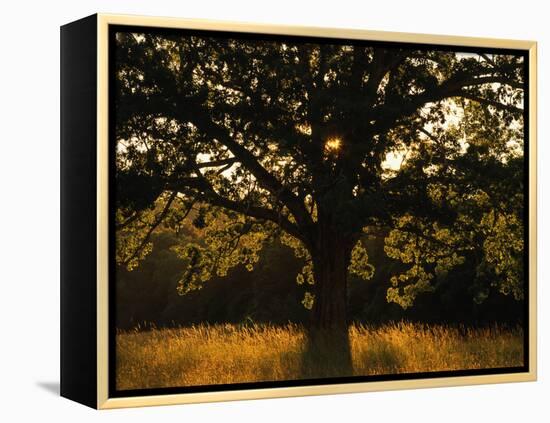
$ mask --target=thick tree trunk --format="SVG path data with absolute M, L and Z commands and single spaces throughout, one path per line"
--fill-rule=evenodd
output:
M 327 330 L 339 330 L 343 331 L 347 330 L 347 278 L 350 254 L 346 245 L 342 243 L 335 242 L 332 248 L 328 246 L 317 254 L 313 259 L 315 301 L 312 312 L 312 327 Z
M 321 232 L 315 250 L 312 254 L 314 277 L 314 291 L 315 297 L 311 317 L 311 322 L 308 333 L 307 370 L 310 376 L 315 377 L 315 373 L 322 377 L 329 377 L 344 376 L 352 374 L 352 364 L 348 332 L 347 309 L 347 276 L 353 243 L 336 232 L 331 230 Z

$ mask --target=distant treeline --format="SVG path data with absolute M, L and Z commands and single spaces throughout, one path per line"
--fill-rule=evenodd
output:
M 309 312 L 301 303 L 309 286 L 297 284 L 296 277 L 303 264 L 288 247 L 276 242 L 263 248 L 260 261 L 251 273 L 242 266 L 235 267 L 226 277 L 214 279 L 204 284 L 202 289 L 180 296 L 177 291 L 178 281 L 186 266 L 170 247 L 185 241 L 185 236 L 166 231 L 152 236 L 153 250 L 135 270 L 129 271 L 122 267 L 117 267 L 116 306 L 117 329 L 129 329 L 146 324 L 158 326 L 177 326 L 204 323 L 264 323 L 283 324 L 288 322 L 307 323 Z M 393 321 L 406 320 L 415 322 L 475 325 L 484 325 L 494 323 L 515 325 L 523 322 L 523 301 L 517 301 L 512 298 L 493 291 L 481 305 L 474 302 L 472 284 L 474 270 L 466 266 L 458 267 L 443 279 L 437 280 L 435 292 L 421 294 L 417 299 L 414 306 L 405 310 L 395 303 L 387 303 L 386 292 L 390 284 L 390 277 L 400 271 L 402 264 L 387 257 L 383 249 L 383 239 L 364 239 L 369 255 L 369 262 L 375 266 L 375 276 L 366 282 L 351 275 L 348 284 L 348 317 L 350 321 L 376 325 Z

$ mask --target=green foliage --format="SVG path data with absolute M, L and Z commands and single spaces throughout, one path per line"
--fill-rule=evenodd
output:
M 372 278 L 374 274 L 375 269 L 373 265 L 368 262 L 368 257 L 367 250 L 363 244 L 361 240 L 359 240 L 352 249 L 351 258 L 350 264 L 348 268 L 350 273 L 356 275 L 364 280 L 368 280 Z
M 446 130 L 443 140 L 436 140 L 411 157 L 405 171 L 410 179 L 417 181 L 421 197 L 425 199 L 422 209 L 396 218 L 392 229 L 386 239 L 385 250 L 389 256 L 411 266 L 407 271 L 391 278 L 392 286 L 387 293 L 388 301 L 396 302 L 405 308 L 411 306 L 418 295 L 423 292 L 433 291 L 437 283 L 445 279 L 451 270 L 465 264 L 475 270 L 471 286 L 472 299 L 478 304 L 487 299 L 492 288 L 519 300 L 523 299 L 524 280 L 523 275 L 523 175 L 521 169 L 523 162 L 522 150 L 517 146 L 522 143 L 521 124 L 498 119 L 490 110 L 468 103 L 463 108 L 465 116 L 457 126 Z M 455 137 L 454 148 L 446 148 L 443 155 L 439 154 L 441 142 L 453 144 L 451 137 Z
M 314 307 L 313 306 L 315 299 L 315 295 L 309 292 L 305 292 L 304 297 L 302 301 L 302 304 L 306 309 L 310 310 Z
M 304 261 L 305 263 L 301 270 L 296 277 L 296 281 L 299 286 L 305 283 L 312 286 L 314 282 L 313 265 L 311 256 L 308 250 L 300 240 L 282 232 L 280 235 L 280 242 L 290 248 L 294 253 L 295 257 Z M 311 309 L 313 305 L 313 296 L 311 295 L 302 301 L 302 303 L 307 309 Z
M 457 254 L 455 247 L 459 241 L 448 228 L 441 229 L 437 223 L 425 224 L 415 219 L 410 215 L 405 215 L 396 221 L 396 228 L 391 231 L 386 239 L 385 250 L 388 256 L 411 266 L 407 271 L 397 276 L 392 276 L 391 281 L 392 287 L 388 289 L 387 295 L 388 301 L 396 302 L 404 308 L 410 307 L 418 294 L 433 291 L 434 287 L 429 282 L 437 275 L 442 276 L 449 272 L 454 266 L 464 263 L 464 257 Z M 403 284 L 404 288 L 400 289 Z
M 483 259 L 478 268 L 478 272 L 481 276 L 485 271 L 494 274 L 495 276 L 491 285 L 497 287 L 499 291 L 506 295 L 511 294 L 518 300 L 523 299 L 524 293 L 523 288 L 524 284 L 523 271 L 523 252 L 524 248 L 523 233 L 523 223 L 519 220 L 517 215 L 509 214 L 499 214 L 494 210 L 492 210 L 483 216 L 480 226 L 486 235 L 483 245 Z
M 201 288 L 203 283 L 209 280 L 214 276 L 222 277 L 227 275 L 228 271 L 238 265 L 243 265 L 248 271 L 252 271 L 259 258 L 259 253 L 270 234 L 265 230 L 265 226 L 243 216 L 221 210 L 214 207 L 201 206 L 197 215 L 193 221 L 193 225 L 197 227 L 196 221 L 200 217 L 201 243 L 177 245 L 172 248 L 188 265 L 178 284 L 178 293 L 182 295 Z
M 161 222 L 165 217 L 162 212 L 170 200 L 166 194 L 158 198 L 157 201 L 145 209 L 141 210 L 137 210 L 121 207 L 117 208 L 115 219 L 115 224 L 117 228 L 116 236 L 115 255 L 116 264 L 126 267 L 130 271 L 136 268 L 139 264 L 152 250 L 152 244 L 150 240 L 151 233 Z

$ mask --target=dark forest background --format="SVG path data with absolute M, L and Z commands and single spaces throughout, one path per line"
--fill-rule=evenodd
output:
M 129 271 L 121 266 L 117 267 L 116 308 L 117 328 L 125 330 L 140 327 L 155 326 L 159 327 L 188 325 L 202 323 L 264 323 L 281 324 L 289 322 L 307 323 L 310 312 L 300 303 L 308 286 L 296 284 L 296 275 L 303 266 L 301 260 L 296 258 L 290 248 L 275 241 L 263 249 L 260 261 L 251 273 L 242 265 L 230 270 L 226 277 L 215 277 L 200 289 L 181 296 L 177 294 L 177 284 L 186 265 L 170 247 L 195 240 L 192 234 L 164 230 L 152 236 L 153 250 L 136 269 Z M 369 252 L 369 262 L 375 266 L 374 277 L 367 282 L 350 274 L 348 297 L 349 320 L 373 325 L 402 320 L 472 326 L 494 324 L 514 325 L 523 323 L 523 301 L 518 301 L 495 290 L 491 291 L 488 298 L 480 304 L 473 301 L 474 293 L 472 284 L 474 269 L 467 265 L 457 268 L 435 282 L 435 292 L 419 294 L 414 307 L 404 309 L 397 304 L 388 302 L 386 297 L 391 275 L 398 273 L 404 265 L 387 257 L 383 250 L 384 239 L 366 237 L 363 241 Z

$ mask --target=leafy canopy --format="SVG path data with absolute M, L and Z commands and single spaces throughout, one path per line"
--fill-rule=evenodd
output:
M 434 289 L 433 281 L 465 262 L 476 267 L 476 301 L 483 301 L 491 287 L 522 298 L 523 223 L 523 101 L 524 65 L 522 55 L 454 52 L 342 42 L 266 37 L 258 39 L 177 33 L 142 33 L 118 32 L 115 39 L 115 102 L 117 189 L 117 262 L 131 269 L 151 250 L 150 235 L 160 224 L 175 230 L 188 218 L 202 234 L 202 242 L 177 247 L 177 252 L 189 264 L 178 285 L 180 294 L 198 288 L 214 275 L 222 276 L 239 263 L 252 271 L 263 245 L 278 236 L 305 264 L 297 279 L 298 284 L 315 284 L 313 260 L 329 228 L 350 252 L 349 272 L 368 280 L 374 271 L 360 238 L 367 236 L 385 236 L 387 255 L 409 266 L 408 270 L 393 277 L 387 300 L 409 307 L 418 293 Z M 311 306 L 314 295 L 308 294 L 303 305 Z

